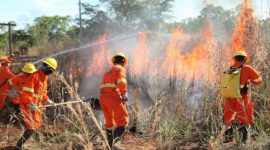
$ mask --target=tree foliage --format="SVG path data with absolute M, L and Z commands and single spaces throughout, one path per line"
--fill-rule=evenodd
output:
M 37 41 L 41 41 L 44 39 L 48 40 L 49 41 L 58 41 L 68 36 L 67 33 L 68 30 L 71 22 L 71 18 L 68 16 L 55 16 L 51 17 L 47 16 L 42 16 L 36 18 L 33 25 L 29 26 L 28 31 Z
M 23 30 L 15 30 L 12 34 L 12 38 L 13 44 L 20 46 L 33 46 L 33 45 L 35 41 L 34 39 L 27 31 Z
M 219 38 L 220 35 L 229 35 L 221 37 L 228 37 L 231 35 L 236 22 L 236 18 L 240 10 L 241 10 L 239 6 L 234 9 L 226 10 L 219 6 L 207 5 L 202 9 L 199 16 L 194 18 L 189 18 L 176 22 L 172 22 L 173 17 L 171 14 L 174 0 L 99 0 L 98 5 L 92 5 L 89 3 L 82 3 L 82 30 L 84 42 L 88 42 L 100 35 L 109 33 L 112 34 L 123 34 L 141 31 L 163 31 L 165 32 L 177 27 L 183 28 L 184 31 L 191 34 L 196 33 L 204 29 L 206 23 L 211 22 L 216 39 L 225 43 L 230 39 L 223 38 Z M 33 24 L 29 24 L 26 29 L 17 30 L 13 30 L 12 35 L 13 44 L 17 47 L 24 45 L 31 47 L 46 45 L 43 43 L 52 43 L 52 45 L 61 45 L 61 43 L 68 43 L 79 44 L 79 18 L 72 19 L 70 16 L 40 16 L 35 19 Z M 1 32 L 0 37 L 0 48 L 7 47 L 8 41 L 7 31 L 4 27 L 0 27 Z
M 84 3 L 82 4 L 83 10 L 82 16 L 83 15 L 82 21 L 83 31 L 83 36 L 88 39 L 90 39 L 94 38 L 94 37 L 105 33 L 108 32 L 111 23 L 111 19 L 108 16 L 106 12 L 100 9 L 98 5 L 94 6 L 87 3 Z M 78 18 L 77 20 L 79 20 Z

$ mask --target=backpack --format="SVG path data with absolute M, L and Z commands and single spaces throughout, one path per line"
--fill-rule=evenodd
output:
M 220 95 L 224 98 L 242 98 L 242 97 L 240 89 L 240 75 L 242 67 L 238 68 L 234 68 L 230 67 L 227 71 L 223 72 L 223 73 L 221 77 L 220 91 Z

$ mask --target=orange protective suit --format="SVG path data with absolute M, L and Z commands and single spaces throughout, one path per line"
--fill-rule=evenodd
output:
M 47 82 L 48 78 L 40 69 L 29 76 L 26 76 L 28 77 L 22 75 L 11 80 L 13 84 L 17 85 L 19 90 L 23 91 L 22 92 L 19 96 L 20 102 L 20 109 L 22 113 L 25 122 L 26 128 L 27 129 L 29 129 L 34 130 L 39 129 L 42 124 L 42 110 L 38 108 L 38 111 L 32 111 L 26 106 L 32 103 L 33 103 L 39 107 L 44 101 L 48 100 L 47 91 Z
M 17 104 L 21 103 L 20 102 L 20 98 L 19 97 L 20 93 L 24 92 L 23 91 L 23 88 L 26 82 L 28 82 L 28 77 L 30 76 L 27 76 L 27 75 L 23 73 L 20 73 L 18 74 L 14 77 L 8 80 L 7 84 L 5 85 L 8 90 L 12 90 L 11 89 L 15 90 L 17 95 L 15 96 L 17 97 L 10 97 L 9 99 L 12 103 Z
M 123 126 L 127 126 L 129 118 L 128 117 L 128 113 L 126 105 L 121 98 L 121 95 L 125 95 L 127 91 L 127 84 L 125 76 L 125 72 L 124 68 L 120 65 L 117 64 L 112 67 L 109 72 L 105 73 L 103 79 L 100 89 L 100 104 L 102 108 L 106 122 L 106 127 L 109 128 L 113 127 L 115 125 L 119 126 L 117 127 Z
M 9 67 L 3 66 L 1 66 L 0 71 L 0 111 L 1 111 L 3 107 L 7 96 L 8 90 L 6 86 L 7 81 L 12 78 L 16 76 L 11 72 L 10 73 Z
M 233 122 L 239 120 L 241 124 L 246 125 L 252 125 L 254 122 L 253 109 L 254 105 L 248 94 L 248 91 L 244 92 L 240 93 L 242 94 L 242 99 L 225 99 L 224 112 L 224 119 L 225 123 L 229 125 Z M 248 65 L 244 65 L 241 70 L 240 77 L 240 83 L 241 91 L 244 87 L 246 85 L 250 82 L 253 84 L 258 85 L 262 82 L 262 80 L 259 74 L 255 69 Z M 235 63 L 232 67 L 240 67 L 241 65 L 240 63 L 236 62 Z
M 28 129 L 32 129 L 34 130 L 40 128 L 40 127 L 42 124 L 42 109 L 39 109 L 39 111 L 32 112 L 26 107 L 24 107 L 28 105 L 26 104 L 32 103 L 36 104 L 39 108 L 41 105 L 41 104 L 49 99 L 47 95 L 48 81 L 48 77 L 40 70 L 39 70 L 34 73 L 33 74 L 34 81 L 34 85 L 32 86 L 34 90 L 34 94 L 32 98 L 33 99 L 22 99 L 21 102 L 22 103 L 21 107 L 21 111 L 24 112 L 23 115 L 25 120 L 26 128 Z

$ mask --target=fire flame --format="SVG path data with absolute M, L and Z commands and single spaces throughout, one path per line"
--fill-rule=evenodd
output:
M 110 64 L 111 60 L 111 50 L 106 46 L 105 42 L 107 38 L 107 36 L 105 35 L 103 35 L 99 37 L 97 42 L 100 43 L 102 43 L 95 47 L 92 58 L 90 62 L 90 67 L 88 69 L 88 74 L 86 75 L 90 76 L 94 74 L 101 75 L 104 73 L 105 73 L 107 64 Z
M 230 50 L 223 50 L 219 51 L 217 47 L 217 43 L 213 36 L 212 25 L 209 21 L 204 30 L 198 34 L 200 36 L 186 34 L 181 28 L 174 30 L 170 39 L 167 45 L 164 49 L 166 54 L 159 58 L 154 58 L 151 50 L 152 46 L 147 45 L 147 33 L 139 33 L 138 40 L 139 38 L 139 45 L 134 49 L 131 48 L 131 61 L 129 63 L 131 74 L 135 75 L 145 75 L 146 73 L 152 77 L 156 75 L 155 73 L 160 72 L 167 78 L 174 77 L 179 78 L 183 78 L 188 81 L 197 80 L 206 80 L 210 82 L 215 82 L 217 78 L 216 58 L 226 57 L 236 50 L 242 50 L 250 52 L 255 47 L 257 28 L 257 23 L 253 15 L 253 10 L 250 6 L 250 0 L 244 0 L 242 11 L 237 20 L 237 23 L 232 33 L 230 44 Z M 111 50 L 105 45 L 106 37 L 105 35 L 99 37 L 98 42 L 103 43 L 96 47 L 93 54 L 88 72 L 88 76 L 89 76 L 95 73 L 101 75 L 108 69 L 104 66 L 111 66 Z M 224 63 L 229 60 L 223 60 L 218 63 Z
M 173 36 L 166 50 L 167 54 L 166 55 L 164 66 L 163 65 L 164 72 L 167 72 L 169 77 L 174 76 L 182 77 L 185 79 L 190 81 L 194 79 L 199 79 L 203 76 L 207 76 L 209 80 L 210 79 L 215 79 L 215 75 L 214 66 L 211 58 L 211 54 L 212 54 L 216 44 L 212 34 L 212 27 L 210 23 L 209 22 L 206 28 L 203 32 L 199 33 L 204 39 L 199 42 L 196 46 L 187 52 L 183 54 L 183 52 L 181 48 L 186 42 L 190 40 L 190 36 L 185 34 L 183 34 L 182 30 L 176 30 L 173 34 Z M 181 40 L 176 40 L 179 36 L 184 38 Z
M 258 26 L 254 16 L 253 15 L 253 10 L 251 7 L 251 0 L 243 0 L 242 9 L 241 13 L 238 17 L 237 19 L 237 23 L 234 29 L 231 39 L 231 49 L 232 51 L 243 50 L 247 52 L 251 52 L 255 47 L 256 41 L 256 35 L 258 30 Z
M 183 33 L 182 29 L 179 29 L 179 28 L 174 31 L 171 39 L 166 49 L 166 57 L 163 64 L 163 68 L 164 72 L 165 72 L 170 76 L 175 76 L 176 71 L 181 71 L 182 69 L 182 65 L 179 64 L 182 56 L 180 52 L 181 52 L 181 48 L 185 42 L 189 40 L 190 38 L 190 36 Z
M 83 75 L 83 71 L 82 67 L 79 67 L 79 65 L 75 60 L 77 59 L 72 58 L 74 59 L 70 59 L 69 66 L 68 71 L 69 69 L 69 72 L 72 76 L 76 78 L 77 77 L 81 77 Z
M 131 69 L 130 69 L 133 74 L 140 75 L 145 70 L 145 66 L 148 64 L 149 56 L 149 50 L 147 44 L 146 38 L 146 34 L 145 32 L 141 32 L 140 34 L 139 32 L 139 45 L 135 50 L 134 48 L 132 56 L 134 56 L 133 59 L 133 63 L 129 65 Z

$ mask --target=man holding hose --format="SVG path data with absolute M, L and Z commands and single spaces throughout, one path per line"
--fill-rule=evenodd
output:
M 31 63 L 26 63 L 23 67 L 20 73 L 16 75 L 16 76 L 12 78 L 7 81 L 7 84 L 5 84 L 5 88 L 7 89 L 7 92 L 4 94 L 8 96 L 10 101 L 15 105 L 19 105 L 20 104 L 20 100 L 19 95 L 23 93 L 23 91 L 27 90 L 24 84 L 31 80 L 31 74 L 35 72 L 36 70 L 35 66 Z
M 128 124 L 128 113 L 126 103 L 128 99 L 127 94 L 127 84 L 124 66 L 127 64 L 127 60 L 126 56 L 122 53 L 117 53 L 116 55 L 112 57 L 112 63 L 114 64 L 108 72 L 104 74 L 102 82 L 100 88 L 100 105 L 101 105 L 106 122 L 106 127 L 107 137 L 110 147 L 114 149 L 121 149 L 119 144 L 118 148 L 115 147 L 117 147 L 116 145 L 112 146 L 114 142 L 121 138 L 121 137 L 125 130 L 125 128 Z
M 40 138 L 37 133 L 36 131 L 41 127 L 42 123 L 42 111 L 40 108 L 41 105 L 53 105 L 54 103 L 49 99 L 47 95 L 48 79 L 48 75 L 52 73 L 56 70 L 57 66 L 57 61 L 53 58 L 47 58 L 47 59 L 43 61 L 43 63 L 39 69 L 39 70 L 30 75 L 27 80 L 20 80 L 20 83 L 22 87 L 21 91 L 17 93 L 20 100 L 20 109 L 22 113 L 24 120 L 26 128 L 22 136 L 17 143 L 16 146 L 17 149 L 22 149 L 23 144 L 34 134 L 35 135 L 35 140 L 40 143 Z

